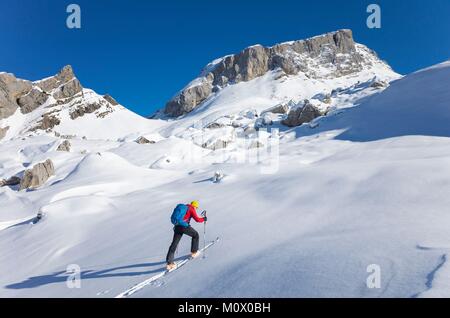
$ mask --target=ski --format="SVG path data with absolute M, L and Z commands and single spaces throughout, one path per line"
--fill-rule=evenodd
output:
M 137 284 L 125 291 L 116 296 L 115 298 L 124 298 L 132 295 L 147 286 L 160 279 L 164 277 L 168 274 L 177 270 L 195 258 L 189 257 L 185 259 L 175 263 L 176 267 L 171 270 L 164 270 L 142 282 Z M 218 236 L 214 241 L 209 242 L 205 247 L 199 250 L 200 254 L 202 253 L 220 240 Z

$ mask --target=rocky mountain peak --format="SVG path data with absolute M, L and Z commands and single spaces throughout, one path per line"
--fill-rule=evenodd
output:
M 49 92 L 53 89 L 60 85 L 68 82 L 76 78 L 72 68 L 70 65 L 66 65 L 55 75 L 42 80 L 40 80 L 35 82 L 37 86 L 38 86 L 45 91 Z
M 86 114 L 95 114 L 97 118 L 101 119 L 107 116 L 114 111 L 119 104 L 109 95 L 100 96 L 91 90 L 83 88 L 80 82 L 75 75 L 73 69 L 70 65 L 66 65 L 55 75 L 39 80 L 33 82 L 16 78 L 13 74 L 5 73 L 0 73 L 0 139 L 4 138 L 10 128 L 10 125 L 16 125 L 17 121 L 9 120 L 19 109 L 21 114 L 28 114 L 32 113 L 36 116 L 29 116 L 26 126 L 18 128 L 24 132 L 33 132 L 41 130 L 49 132 L 63 124 L 64 118 L 68 118 L 72 120 L 82 117 Z
M 78 80 L 75 76 L 71 66 L 67 65 L 60 70 L 56 75 L 45 79 L 33 82 L 16 78 L 12 73 L 0 73 L 0 119 L 6 118 L 12 115 L 19 107 L 23 114 L 29 113 L 45 103 L 51 95 L 56 100 L 69 98 L 81 92 L 83 88 Z
M 55 99 L 62 99 L 71 97 L 80 92 L 81 92 L 82 88 L 81 84 L 75 76 L 72 68 L 70 65 L 66 65 L 55 75 L 51 77 L 35 82 L 36 86 L 40 88 L 44 92 L 48 94 L 52 94 Z
M 279 69 L 287 75 L 295 75 L 303 71 L 309 78 L 338 77 L 361 71 L 364 65 L 364 61 L 354 41 L 351 30 L 344 29 L 307 39 L 283 43 L 270 47 L 265 47 L 261 45 L 255 45 L 247 48 L 239 53 L 227 56 L 209 64 L 199 77 L 181 91 L 166 104 L 164 111 L 167 116 L 177 117 L 190 112 L 215 92 L 228 85 L 252 80 L 263 75 L 272 70 Z

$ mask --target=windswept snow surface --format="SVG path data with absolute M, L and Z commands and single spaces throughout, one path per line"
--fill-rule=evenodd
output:
M 396 80 L 386 91 L 369 96 L 357 107 L 340 109 L 318 120 L 314 129 L 309 125 L 283 130 L 274 173 L 264 173 L 263 166 L 252 162 L 255 151 L 248 151 L 246 162 L 236 163 L 235 157 L 241 149 L 208 151 L 191 143 L 180 134 L 159 140 L 154 144 L 139 145 L 130 140 L 113 141 L 72 139 L 73 148 L 70 153 L 56 152 L 57 139 L 48 135 L 3 141 L 0 145 L 0 178 L 22 173 L 24 167 L 47 158 L 54 160 L 57 173 L 41 189 L 26 192 L 7 187 L 0 188 L 0 297 L 114 297 L 160 272 L 164 267 L 165 254 L 172 238 L 171 211 L 177 203 L 199 199 L 202 208 L 208 210 L 207 241 L 218 236 L 222 239 L 209 249 L 205 259 L 200 258 L 135 293 L 132 297 L 407 297 L 450 296 L 450 287 L 448 283 L 450 238 L 448 231 L 450 224 L 450 131 L 448 127 L 450 112 L 450 62 Z M 81 269 L 81 288 L 67 288 L 68 267 L 76 263 Z M 365 283 L 372 273 L 367 271 L 373 263 L 381 269 L 380 288 L 369 289 Z M 177 256 L 180 260 L 188 254 L 190 241 L 183 237 Z M 211 180 L 217 170 L 226 176 L 216 184 Z M 30 223 L 39 211 L 45 216 L 35 224 Z M 174 131 L 177 121 L 171 121 L 164 129 Z M 204 225 L 192 224 L 202 235 Z

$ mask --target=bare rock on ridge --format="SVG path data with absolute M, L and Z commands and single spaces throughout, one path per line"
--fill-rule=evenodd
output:
M 23 95 L 28 93 L 32 87 L 32 83 L 29 81 L 18 79 L 12 74 L 6 73 L 0 73 L 0 119 L 3 119 L 13 115 L 19 106 L 17 103 L 18 98 Z
M 0 187 L 7 186 L 14 186 L 20 184 L 21 180 L 19 177 L 15 176 L 14 176 L 7 179 L 0 180 Z
M 9 126 L 5 127 L 0 127 L 0 140 L 4 138 L 8 130 L 9 130 Z
M 36 164 L 33 168 L 25 171 L 23 177 L 21 181 L 19 190 L 30 189 L 38 188 L 44 184 L 49 178 L 55 174 L 55 171 L 53 163 L 49 158 L 45 162 Z
M 303 106 L 294 109 L 289 112 L 288 117 L 281 123 L 287 126 L 292 127 L 299 126 L 305 123 L 309 123 L 316 118 L 322 116 L 322 113 L 313 105 L 306 99 Z
M 151 140 L 150 140 L 142 136 L 135 140 L 136 143 L 141 144 L 153 144 L 156 142 Z
M 316 73 L 317 65 L 310 65 L 312 58 L 321 66 L 329 69 L 330 75 L 337 77 L 359 72 L 362 68 L 362 57 L 357 51 L 351 30 L 340 30 L 334 32 L 304 40 L 283 43 L 270 47 L 264 47 L 260 45 L 251 46 L 236 54 L 227 56 L 207 66 L 203 71 L 199 78 L 182 90 L 165 105 L 164 113 L 171 117 L 178 117 L 190 112 L 203 102 L 217 90 L 231 84 L 248 81 L 264 75 L 269 71 L 280 68 L 287 74 L 293 75 L 304 72 L 313 77 L 320 77 Z
M 46 102 L 49 96 L 50 95 L 38 88 L 34 87 L 31 90 L 31 91 L 17 99 L 17 102 L 21 109 L 22 113 L 26 114 L 31 112 Z
M 69 140 L 65 140 L 58 146 L 57 151 L 68 152 L 70 152 L 71 146 L 71 144 Z
M 75 76 L 72 68 L 70 65 L 66 65 L 55 75 L 51 77 L 35 82 L 36 85 L 43 91 L 49 93 L 53 92 L 53 96 L 57 99 L 70 97 L 80 92 L 81 92 L 82 88 L 81 84 Z M 52 91 L 57 90 L 54 92 Z

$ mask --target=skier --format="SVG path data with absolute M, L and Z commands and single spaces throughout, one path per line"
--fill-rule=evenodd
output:
M 174 224 L 174 233 L 173 240 L 169 248 L 166 260 L 167 264 L 167 270 L 171 270 L 175 268 L 174 257 L 175 252 L 183 234 L 185 234 L 192 237 L 191 248 L 191 257 L 196 258 L 200 252 L 198 252 L 199 246 L 199 235 L 197 231 L 193 228 L 189 224 L 192 217 L 197 223 L 202 223 L 207 221 L 207 216 L 199 217 L 197 214 L 197 210 L 199 207 L 199 201 L 193 201 L 189 204 L 179 204 L 174 210 L 171 217 L 172 224 Z

